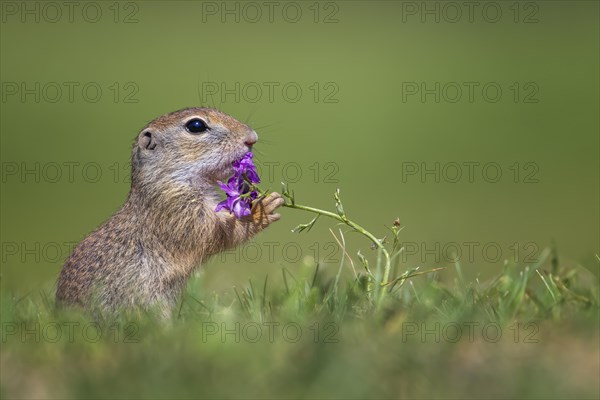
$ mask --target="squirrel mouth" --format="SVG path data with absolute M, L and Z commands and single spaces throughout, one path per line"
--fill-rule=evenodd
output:
M 236 171 L 235 164 L 241 162 L 248 157 L 248 153 L 250 153 L 250 157 L 252 157 L 251 151 L 245 150 L 238 155 L 224 159 L 222 161 L 222 167 L 218 173 L 219 177 L 218 181 L 226 182 L 228 179 L 234 175 Z
M 239 162 L 245 157 L 248 152 L 246 149 L 245 151 L 226 157 L 222 157 L 213 168 L 201 168 L 201 170 L 195 173 L 197 174 L 194 180 L 199 183 L 206 182 L 216 185 L 219 181 L 226 182 L 235 174 L 234 162 Z
M 231 176 L 233 176 L 235 171 L 233 165 L 234 162 L 239 160 L 243 157 L 227 157 L 222 159 L 219 166 L 216 170 L 215 173 L 211 174 L 213 179 L 211 179 L 212 183 L 217 184 L 218 181 L 226 182 Z

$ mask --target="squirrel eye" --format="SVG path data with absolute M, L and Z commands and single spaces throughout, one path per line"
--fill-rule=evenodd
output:
M 195 134 L 205 132 L 208 128 L 206 124 L 203 120 L 197 118 L 191 120 L 187 122 L 185 126 L 188 132 Z

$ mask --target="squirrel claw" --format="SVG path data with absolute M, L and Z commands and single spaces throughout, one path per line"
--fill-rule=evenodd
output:
M 277 208 L 284 204 L 284 199 L 279 193 L 273 192 L 255 203 L 252 209 L 252 216 L 255 222 L 259 223 L 264 226 L 265 226 L 280 219 L 281 215 L 274 212 Z

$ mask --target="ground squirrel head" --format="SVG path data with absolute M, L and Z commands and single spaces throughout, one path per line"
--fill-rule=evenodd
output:
M 254 130 L 230 116 L 212 108 L 188 108 L 161 116 L 146 125 L 139 133 L 133 147 L 132 158 L 132 186 L 143 185 L 151 185 L 157 190 L 163 185 L 172 189 L 173 185 L 199 187 L 213 185 L 218 180 L 226 180 L 232 173 L 232 162 L 240 158 L 249 151 L 258 138 Z

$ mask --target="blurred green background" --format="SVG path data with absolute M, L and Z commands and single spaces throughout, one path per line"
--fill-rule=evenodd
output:
M 59 12 L 39 2 L 2 2 L 1 49 L 1 133 L 2 189 L 1 193 L 2 289 L 25 294 L 55 281 L 72 242 L 79 241 L 120 207 L 128 193 L 128 163 L 132 141 L 140 128 L 154 117 L 186 106 L 213 105 L 255 127 L 261 137 L 256 149 L 265 186 L 278 190 L 282 179 L 288 179 L 302 204 L 333 209 L 333 191 L 340 187 L 347 214 L 382 237 L 396 216 L 405 227 L 403 237 L 410 249 L 402 266 L 446 266 L 457 243 L 465 271 L 473 276 L 497 272 L 506 258 L 530 264 L 543 249 L 555 242 L 564 262 L 594 267 L 599 240 L 598 2 L 590 1 L 559 1 L 482 3 L 472 11 L 444 3 L 355 1 L 279 3 L 272 13 L 259 1 L 261 15 L 244 2 L 144 1 L 79 3 L 70 17 L 65 6 Z M 213 259 L 204 270 L 206 287 L 219 291 L 270 273 L 279 274 L 282 264 L 292 271 L 313 257 L 326 263 L 340 259 L 324 219 L 308 234 L 296 237 L 289 229 L 311 217 L 294 210 L 282 210 L 282 220 L 256 239 L 255 247 Z M 407 165 L 432 168 L 439 162 L 440 182 L 432 175 L 407 175 Z M 482 175 L 482 165 L 499 166 L 502 174 L 498 182 L 485 181 L 496 174 Z M 370 251 L 362 238 L 348 236 L 352 250 Z M 453 183 L 454 171 L 452 162 L 463 166 L 461 180 Z M 470 183 L 465 163 L 479 163 Z M 431 93 L 421 97 L 422 82 Z M 462 97 L 456 99 L 456 87 L 462 88 Z M 471 100 L 467 84 L 474 88 Z

